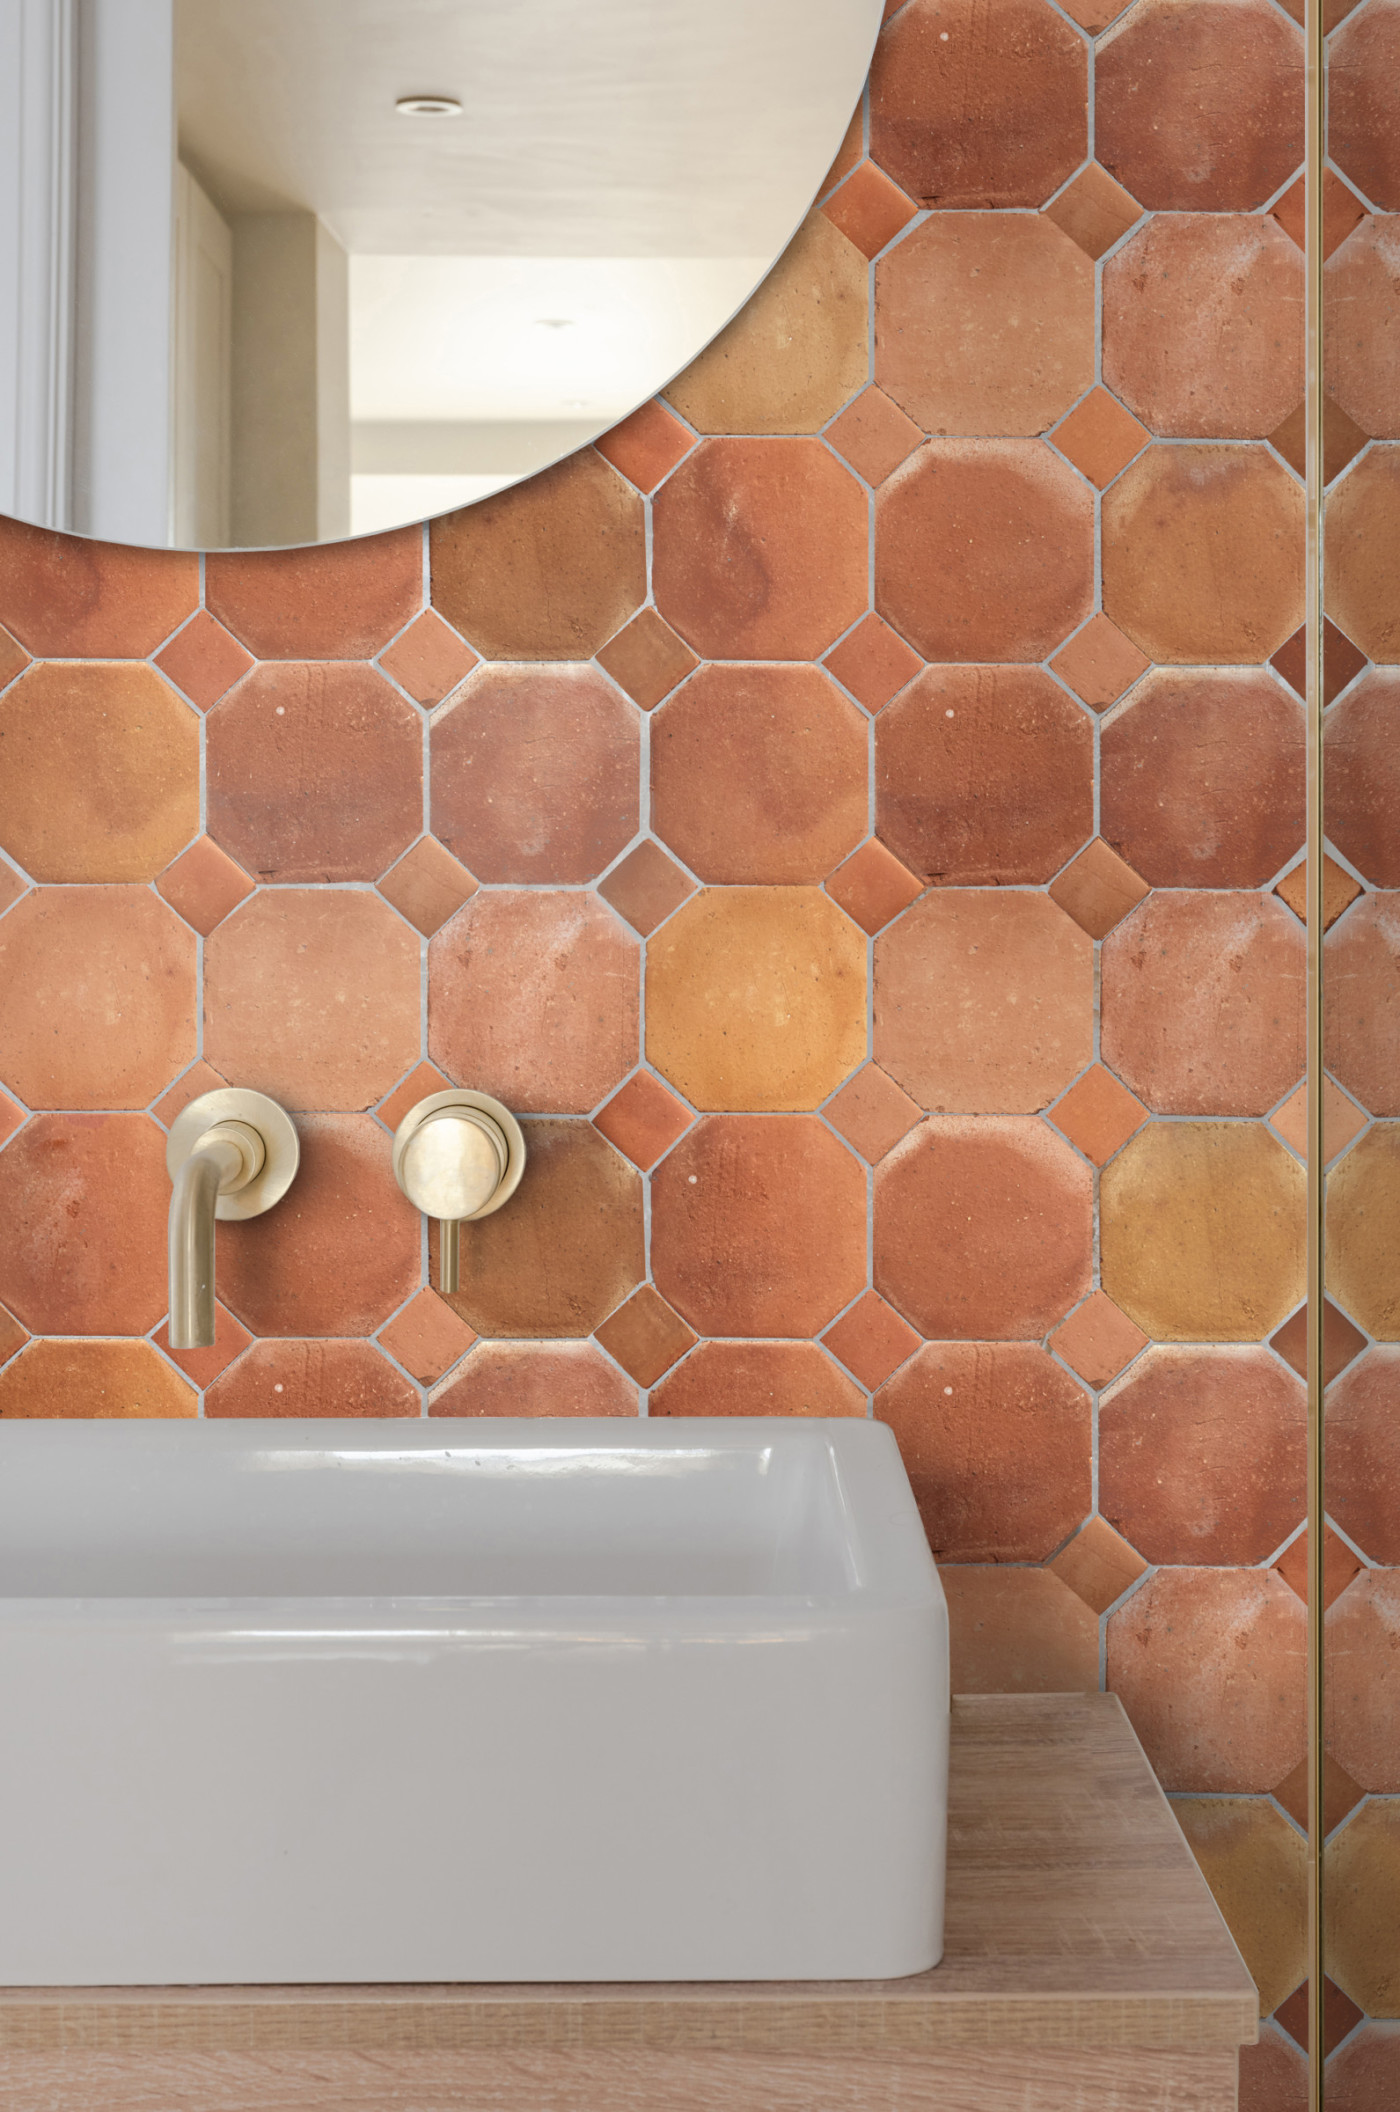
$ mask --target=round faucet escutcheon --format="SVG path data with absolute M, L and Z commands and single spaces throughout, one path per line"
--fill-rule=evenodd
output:
M 457 1089 L 428 1096 L 411 1108 L 397 1128 L 393 1146 L 393 1167 L 399 1187 L 411 1202 L 439 1224 L 439 1290 L 451 1294 L 459 1289 L 459 1225 L 491 1215 L 515 1193 L 525 1167 L 526 1147 L 518 1121 L 497 1099 L 475 1091 Z

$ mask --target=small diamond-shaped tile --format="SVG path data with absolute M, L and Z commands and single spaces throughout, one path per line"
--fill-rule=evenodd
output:
M 1325 618 L 1323 642 L 1323 689 L 1325 706 L 1330 706 L 1367 663 L 1365 657 L 1329 618 Z M 1305 626 L 1298 629 L 1272 657 L 1270 664 L 1300 697 L 1306 697 L 1307 635 Z
M 0 1364 L 7 1362 L 30 1340 L 29 1333 L 7 1308 L 0 1306 Z
M 1053 445 L 1100 490 L 1107 486 L 1148 443 L 1148 430 L 1107 390 L 1097 385 L 1050 435 Z
M 172 1126 L 176 1118 L 191 1101 L 206 1093 L 222 1089 L 228 1081 L 208 1063 L 200 1059 L 181 1075 L 151 1110 L 154 1115 L 167 1129 Z
M 1331 1300 L 1324 1300 L 1323 1344 L 1324 1383 L 1329 1384 L 1367 1347 L 1367 1338 Z M 1270 1345 L 1302 1378 L 1307 1376 L 1307 1308 L 1300 1308 L 1270 1337 Z
M 1323 883 L 1323 930 L 1329 929 L 1362 892 L 1361 886 L 1348 871 L 1324 852 Z M 1284 876 L 1274 890 L 1301 921 L 1307 922 L 1307 862 L 1305 858 Z
M 451 1088 L 452 1081 L 433 1064 L 423 1061 L 417 1065 L 375 1110 L 377 1118 L 391 1131 L 396 1129 L 405 1116 L 418 1101 Z
M 1329 1606 L 1337 1599 L 1363 1567 L 1360 1559 L 1329 1525 L 1324 1531 L 1323 1588 L 1324 1605 Z M 1308 1535 L 1305 1530 L 1290 1545 L 1273 1566 L 1301 1599 L 1307 1600 Z
M 1324 2050 L 1329 2057 L 1366 2014 L 1330 1977 L 1324 1976 L 1322 2012 Z M 1309 2037 L 1310 1996 L 1308 1982 L 1304 1980 L 1285 2001 L 1278 2004 L 1272 2013 L 1274 2021 L 1290 2034 L 1305 2054 L 1308 2050 Z
M 870 1163 L 875 1164 L 889 1152 L 922 1117 L 917 1103 L 878 1066 L 870 1062 L 854 1075 L 825 1106 L 824 1113 L 831 1125 Z
M 442 701 L 477 665 L 479 656 L 436 611 L 429 609 L 420 614 L 380 655 L 379 666 L 422 706 L 433 706 Z
M 156 658 L 155 664 L 200 710 L 208 710 L 254 664 L 253 657 L 207 610 L 198 611 Z
M 1101 838 L 1097 838 L 1059 874 L 1048 890 L 1052 900 L 1095 940 L 1101 940 L 1150 892 L 1147 883 Z
M 1326 1753 L 1323 1770 L 1324 1829 L 1328 1834 L 1338 1827 L 1366 1794 L 1330 1753 Z M 1272 1795 L 1305 1831 L 1308 1824 L 1308 1763 L 1306 1756 L 1282 1782 L 1273 1788 Z
M 643 493 L 650 493 L 695 445 L 695 435 L 658 399 L 648 400 L 618 425 L 595 440 L 596 450 Z
M 184 920 L 206 938 L 254 889 L 254 882 L 244 870 L 207 836 L 200 837 L 157 879 L 156 889 Z
M 853 401 L 826 429 L 824 437 L 851 467 L 872 486 L 878 486 L 923 443 L 924 434 L 880 388 L 871 386 Z
M 8 631 L 0 627 L 0 689 L 4 688 L 30 664 L 30 656 Z
M 643 936 L 648 936 L 694 892 L 696 885 L 655 842 L 648 839 L 636 847 L 598 885 L 598 893 Z
M 596 655 L 602 668 L 642 710 L 651 711 L 699 664 L 699 659 L 652 607 L 645 608 Z
M 1367 444 L 1368 437 L 1363 429 L 1328 395 L 1323 402 L 1323 474 L 1325 483 L 1332 483 Z M 1269 442 L 1301 479 L 1306 474 L 1306 403 L 1301 403 L 1268 437 Z
M 639 1386 L 650 1387 L 698 1340 L 698 1336 L 650 1284 L 643 1284 L 634 1295 L 595 1329 L 595 1338 Z
M 922 669 L 924 662 L 892 628 L 876 615 L 870 614 L 829 652 L 823 665 L 869 711 L 878 712 Z
M 1094 260 L 1100 258 L 1141 217 L 1142 207 L 1096 161 L 1083 170 L 1045 210 L 1045 215 Z
M 0 1090 L 0 1147 L 2 1147 L 15 1132 L 27 1119 L 25 1112 L 4 1092 Z
M 650 1073 L 638 1070 L 594 1117 L 594 1124 L 603 1136 L 643 1171 L 649 1170 L 689 1127 L 693 1119 L 687 1108 Z
M 827 891 L 856 923 L 871 936 L 880 930 L 923 892 L 923 884 L 880 842 L 873 838 L 858 849 L 826 882 Z
M 1053 1108 L 1049 1117 L 1061 1132 L 1097 1165 L 1102 1167 L 1147 1118 L 1146 1109 L 1120 1081 L 1102 1065 L 1096 1065 L 1077 1081 Z
M 1096 710 L 1103 710 L 1113 703 L 1148 669 L 1150 661 L 1105 614 L 1096 614 L 1052 660 L 1050 665 L 1084 703 Z
M 426 835 L 413 845 L 378 883 L 379 893 L 425 936 L 432 937 L 479 888 L 474 876 L 435 839 Z
M 1142 1557 L 1100 1516 L 1094 1516 L 1047 1566 L 1095 1612 L 1101 1614 L 1149 1567 Z
M 1330 167 L 1323 174 L 1323 255 L 1329 256 L 1364 218 L 1366 209 L 1347 183 Z M 1305 247 L 1305 178 L 1301 175 L 1272 209 L 1272 214 L 1301 250 Z
M 435 1384 L 478 1339 L 474 1331 L 433 1289 L 423 1288 L 377 1333 L 377 1342 L 420 1383 Z
M 153 1339 L 187 1377 L 199 1388 L 208 1387 L 243 1351 L 253 1339 L 251 1333 L 217 1300 L 215 1306 L 215 1341 L 210 1347 L 187 1350 L 175 1350 L 170 1347 L 167 1321 L 163 1321 Z
M 919 211 L 916 203 L 870 160 L 863 160 L 841 187 L 824 201 L 821 210 L 867 259 L 875 258 Z
M 6 862 L 0 859 L 0 914 L 7 910 L 27 892 L 26 881 Z
M 867 1390 L 878 1388 L 920 1346 L 921 1338 L 888 1303 L 874 1291 L 868 1291 L 823 1335 L 824 1344 Z
M 1049 1344 L 1086 1382 L 1097 1389 L 1107 1384 L 1147 1345 L 1149 1338 L 1103 1290 L 1096 1290 L 1049 1338 Z
M 1323 1080 L 1323 1131 L 1324 1159 L 1329 1162 L 1345 1150 L 1366 1125 L 1367 1117 L 1328 1077 Z M 1269 1118 L 1271 1124 L 1302 1158 L 1307 1149 L 1307 1086 L 1303 1083 Z

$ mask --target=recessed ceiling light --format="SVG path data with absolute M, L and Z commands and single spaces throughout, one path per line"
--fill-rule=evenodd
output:
M 394 107 L 400 115 L 453 117 L 462 115 L 462 104 L 457 98 L 440 95 L 413 95 L 398 98 Z
M 543 328 L 557 330 L 572 327 L 573 318 L 549 317 L 536 318 L 536 325 Z

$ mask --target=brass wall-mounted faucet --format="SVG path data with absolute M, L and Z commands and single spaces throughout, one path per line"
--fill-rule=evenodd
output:
M 399 1186 L 412 1203 L 439 1223 L 439 1291 L 454 1293 L 459 1289 L 460 1222 L 487 1217 L 515 1193 L 525 1166 L 525 1143 L 517 1120 L 499 1101 L 478 1092 L 457 1089 L 430 1095 L 412 1107 L 395 1132 L 392 1163 Z
M 250 1089 L 224 1088 L 197 1097 L 177 1116 L 167 1139 L 167 1167 L 174 1185 L 169 1214 L 169 1343 L 174 1350 L 212 1346 L 215 1339 L 215 1220 L 252 1218 L 273 1206 L 287 1192 L 299 1164 L 299 1141 L 290 1119 L 275 1101 Z

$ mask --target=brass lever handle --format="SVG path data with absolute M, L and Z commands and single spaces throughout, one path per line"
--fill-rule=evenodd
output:
M 439 1222 L 439 1290 L 450 1295 L 460 1288 L 460 1223 L 489 1215 L 513 1195 L 525 1166 L 525 1146 L 518 1122 L 502 1104 L 486 1095 L 461 1089 L 428 1096 L 409 1111 L 395 1133 L 392 1162 L 399 1187 L 415 1206 Z

